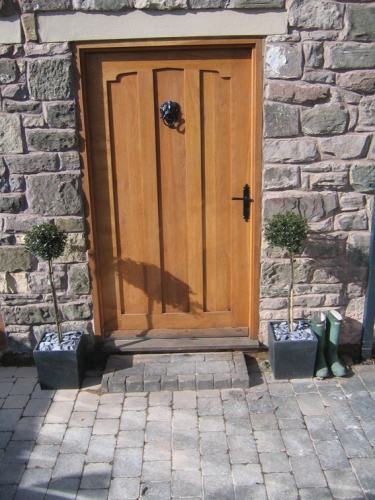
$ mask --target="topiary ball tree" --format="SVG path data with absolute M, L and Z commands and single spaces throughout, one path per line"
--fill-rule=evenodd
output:
M 49 280 L 52 292 L 56 324 L 59 344 L 62 340 L 62 335 L 59 317 L 56 290 L 54 284 L 52 260 L 61 256 L 64 251 L 67 239 L 67 235 L 65 231 L 60 229 L 54 224 L 49 222 L 45 222 L 38 225 L 34 225 L 26 234 L 25 239 L 25 246 L 28 251 L 34 254 L 39 258 L 48 262 L 49 274 Z
M 291 269 L 291 278 L 289 287 L 288 306 L 288 319 L 289 331 L 293 332 L 293 303 L 294 281 L 294 255 L 301 253 L 303 244 L 307 236 L 308 228 L 309 230 L 307 219 L 294 212 L 288 211 L 276 214 L 270 219 L 266 223 L 264 234 L 266 240 L 270 246 L 286 250 L 290 261 Z

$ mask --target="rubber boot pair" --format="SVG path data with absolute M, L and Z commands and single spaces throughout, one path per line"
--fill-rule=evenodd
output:
M 346 369 L 339 360 L 338 355 L 338 349 L 340 333 L 341 329 L 342 317 L 337 311 L 332 310 L 327 313 L 327 315 L 321 312 L 314 312 L 312 316 L 311 325 L 317 337 L 318 341 L 317 355 L 315 367 L 315 377 L 325 378 L 329 376 L 330 374 L 328 366 L 334 376 L 341 377 L 346 375 Z

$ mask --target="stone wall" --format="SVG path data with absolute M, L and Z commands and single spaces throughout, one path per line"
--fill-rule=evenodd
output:
M 368 268 L 369 228 L 373 196 L 368 184 L 375 181 L 375 1 L 355 1 L 290 0 L 286 4 L 289 23 L 288 34 L 281 36 L 269 36 L 265 41 L 264 68 L 264 112 L 263 219 L 283 209 L 297 209 L 309 219 L 311 232 L 302 256 L 297 259 L 297 281 L 295 302 L 298 316 L 308 318 L 313 310 L 338 309 L 345 317 L 343 343 L 354 343 L 359 341 Z M 62 304 L 63 329 L 77 327 L 92 332 L 90 281 L 87 263 L 80 164 L 76 131 L 75 88 L 71 45 L 67 43 L 38 43 L 37 16 L 41 11 L 120 11 L 132 9 L 170 10 L 183 9 L 267 9 L 271 12 L 285 8 L 282 0 L 21 0 L 0 0 L 0 17 L 20 12 L 25 41 L 18 45 L 0 45 L 0 304 L 11 349 L 31 348 L 53 321 L 47 282 L 46 265 L 29 255 L 23 248 L 24 233 L 34 223 L 50 219 L 69 232 L 68 249 L 55 265 L 57 286 Z M 261 261 L 261 313 L 260 338 L 264 341 L 266 320 L 286 317 L 288 266 L 283 255 L 268 248 L 263 241 Z

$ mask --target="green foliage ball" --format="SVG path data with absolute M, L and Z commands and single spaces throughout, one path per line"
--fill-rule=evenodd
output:
M 40 259 L 48 261 L 60 257 L 64 251 L 67 238 L 67 233 L 52 223 L 46 222 L 38 225 L 34 225 L 26 234 L 25 239 L 25 246 L 27 250 L 36 255 Z
M 308 220 L 299 214 L 289 211 L 276 214 L 266 222 L 265 231 L 265 238 L 271 247 L 277 247 L 287 251 L 292 254 L 301 252 L 303 243 L 307 236 L 308 228 Z

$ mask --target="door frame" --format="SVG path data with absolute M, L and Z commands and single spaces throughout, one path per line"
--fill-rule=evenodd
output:
M 164 39 L 99 43 L 95 42 L 76 43 L 74 47 L 75 69 L 76 73 L 78 110 L 77 115 L 77 127 L 79 135 L 79 147 L 82 163 L 82 184 L 85 208 L 88 260 L 91 277 L 94 330 L 94 335 L 96 342 L 104 342 L 105 336 L 103 325 L 103 313 L 101 309 L 101 292 L 97 275 L 97 267 L 95 258 L 96 240 L 96 226 L 92 185 L 92 174 L 90 168 L 90 151 L 88 146 L 90 139 L 86 125 L 88 121 L 87 111 L 88 107 L 84 92 L 85 86 L 85 54 L 95 52 L 104 52 L 122 50 L 148 50 L 164 48 L 170 50 L 175 50 L 181 48 L 248 48 L 252 50 L 251 67 L 252 74 L 251 85 L 251 92 L 254 102 L 251 114 L 251 159 L 249 184 L 251 188 L 251 211 L 249 236 L 251 241 L 249 260 L 250 271 L 249 310 L 248 326 L 250 339 L 258 339 L 259 322 L 260 262 L 261 222 L 262 167 L 263 93 L 262 89 L 263 79 L 263 39 L 247 37 L 220 38 Z

